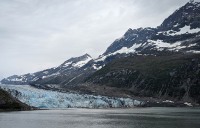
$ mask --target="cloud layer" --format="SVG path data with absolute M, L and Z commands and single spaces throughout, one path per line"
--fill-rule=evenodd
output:
M 0 79 L 14 74 L 20 74 L 32 72 L 59 65 L 68 58 L 82 55 L 82 54 L 87 53 L 94 57 L 96 57 L 104 52 L 109 45 L 117 38 L 118 38 L 124 34 L 128 28 L 149 27 L 155 27 L 161 24 L 163 20 L 177 9 L 189 1 L 187 0 L 153 0 L 149 1 L 145 0 L 0 0 L 0 45 L 1 51 L 0 56 L 1 60 L 0 71 Z

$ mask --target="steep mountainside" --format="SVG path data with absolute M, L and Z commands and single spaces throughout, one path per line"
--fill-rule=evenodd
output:
M 5 90 L 0 89 L 0 111 L 10 110 L 8 111 L 15 110 L 31 110 L 32 108 L 16 99 L 17 98 L 12 97 L 9 93 L 8 95 L 8 92 L 4 91 Z
M 107 49 L 103 56 L 110 56 L 114 55 L 118 53 L 124 53 L 129 54 L 127 53 L 148 54 L 161 54 L 161 52 L 166 51 L 173 51 L 178 52 L 176 51 L 187 52 L 200 52 L 199 49 L 200 49 L 199 45 L 200 35 L 200 4 L 199 2 L 195 2 L 193 3 L 188 3 L 184 6 L 175 11 L 174 13 L 164 20 L 164 21 L 161 25 L 156 28 L 147 28 L 131 29 L 131 28 L 120 38 L 114 41 Z
M 100 70 L 96 72 L 91 76 L 87 80 L 87 84 L 91 84 L 101 85 L 126 89 L 132 92 L 135 96 L 163 98 L 167 98 L 175 100 L 180 100 L 200 103 L 200 60 L 200 54 L 172 54 L 174 55 L 158 56 L 141 56 L 135 55 L 119 59 L 114 61 L 110 63 Z

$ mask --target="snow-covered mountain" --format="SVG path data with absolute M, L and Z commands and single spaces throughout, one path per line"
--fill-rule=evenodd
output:
M 69 59 L 59 66 L 54 68 L 48 69 L 41 71 L 35 73 L 22 75 L 18 76 L 18 75 L 11 76 L 0 81 L 5 84 L 49 84 L 72 85 L 76 85 L 84 81 L 84 79 L 91 75 L 91 74 L 105 66 L 108 63 L 112 61 L 132 54 L 143 55 L 152 55 L 159 56 L 165 54 L 171 54 L 179 52 L 182 53 L 200 53 L 200 2 L 188 2 L 182 7 L 175 11 L 174 13 L 164 20 L 162 24 L 156 28 L 146 28 L 130 29 L 120 38 L 115 40 L 107 49 L 104 53 L 97 58 L 93 59 L 88 54 L 78 57 Z
M 90 61 L 92 60 L 92 57 L 90 55 L 86 54 L 84 55 L 79 57 L 71 58 L 70 59 L 66 61 L 62 64 L 60 66 L 61 70 L 63 67 L 65 70 L 66 66 L 68 69 L 77 68 L 81 68 L 82 67 Z
M 115 40 L 107 49 L 104 53 L 104 54 L 100 56 L 98 60 L 100 61 L 117 54 L 124 54 L 122 53 L 129 54 L 137 54 L 142 55 L 147 54 L 147 55 L 151 54 L 158 55 L 164 52 L 185 52 L 200 53 L 200 2 L 189 2 L 184 6 L 175 11 L 174 13 L 164 20 L 162 24 L 156 28 L 148 28 L 128 29 L 128 31 L 120 38 Z
M 46 84 L 44 83 L 57 84 L 67 84 L 71 83 L 79 78 L 81 79 L 82 76 L 86 77 L 88 73 L 94 71 L 94 68 L 89 68 L 85 69 L 84 67 L 88 62 L 93 60 L 91 56 L 87 54 L 84 55 L 79 57 L 77 57 L 71 58 L 62 64 L 57 67 L 52 68 L 41 71 L 34 73 L 30 73 L 23 75 L 14 75 L 4 79 L 1 82 L 5 84 L 16 84 L 18 85 L 35 83 Z

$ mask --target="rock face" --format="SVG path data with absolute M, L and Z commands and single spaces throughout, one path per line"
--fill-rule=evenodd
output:
M 199 18 L 200 20 L 200 13 L 199 15 L 200 10 L 200 6 L 199 2 L 190 2 L 188 3 L 184 6 L 175 11 L 175 12 L 166 19 L 164 21 L 158 28 L 160 29 L 158 30 L 165 31 L 172 30 L 177 31 L 181 28 L 187 25 L 191 26 L 191 29 L 195 29 L 200 27 L 200 23 Z
M 129 48 L 130 52 L 135 52 L 132 50 L 137 50 L 136 49 L 137 48 L 146 42 L 147 40 L 152 38 L 152 36 L 156 35 L 157 29 L 153 28 L 145 28 L 133 29 L 129 28 L 127 32 L 123 35 L 124 36 L 120 38 L 115 40 L 111 45 L 112 46 L 109 46 L 103 55 L 105 56 L 111 54 L 116 53 L 114 52 L 119 52 L 120 54 L 120 49 L 122 53 L 124 51 L 122 51 L 123 49 L 128 51 Z M 134 47 L 135 45 L 135 49 L 134 49 L 133 45 Z
M 163 56 L 140 56 L 136 55 L 123 58 L 114 61 L 108 64 L 100 70 L 94 73 L 91 77 L 87 79 L 87 84 L 92 83 L 97 85 L 115 87 L 131 91 L 133 95 L 141 97 L 154 97 L 164 99 L 172 99 L 176 101 L 184 101 L 200 103 L 200 56 L 199 54 L 193 55 L 195 54 L 173 54 L 175 55 Z
M 146 28 L 130 29 L 120 38 L 115 40 L 107 49 L 104 53 L 97 58 L 93 59 L 88 54 L 78 57 L 69 59 L 59 66 L 54 68 L 48 69 L 31 74 L 19 75 L 21 76 L 16 75 L 6 78 L 1 81 L 4 84 L 31 84 L 40 86 L 57 84 L 63 87 L 75 86 L 84 84 L 103 85 L 130 90 L 134 95 L 161 98 L 174 98 L 172 99 L 191 101 L 200 103 L 199 70 L 200 64 L 199 60 L 200 46 L 200 2 L 189 2 L 174 12 L 174 13 L 164 20 L 162 24 L 156 28 Z
M 200 46 L 199 48 L 200 32 L 200 4 L 199 2 L 196 2 L 192 3 L 188 3 L 184 6 L 175 11 L 174 13 L 164 20 L 164 21 L 161 25 L 156 28 L 148 28 L 130 29 L 120 38 L 116 40 L 108 47 L 106 51 L 103 55 L 106 56 L 119 53 L 127 53 L 148 54 L 162 54 L 160 53 L 165 51 L 184 52 L 199 52 Z
M 12 97 L 9 93 L 8 95 L 8 92 L 4 91 L 5 90 L 0 89 L 0 111 L 4 111 L 9 110 L 9 111 L 14 110 L 31 110 L 32 108 L 16 99 L 17 98 Z

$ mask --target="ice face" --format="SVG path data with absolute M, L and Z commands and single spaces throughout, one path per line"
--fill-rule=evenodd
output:
M 20 101 L 29 105 L 32 106 L 40 108 L 114 108 L 129 107 L 133 107 L 138 106 L 143 104 L 143 102 L 128 98 L 113 98 L 102 96 L 98 96 L 83 94 L 69 93 L 65 93 L 54 91 L 39 89 L 33 87 L 28 85 L 0 85 L 1 88 L 7 91 L 13 96 L 20 100 Z

